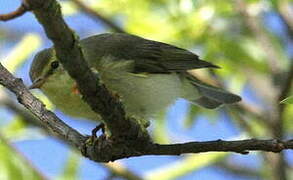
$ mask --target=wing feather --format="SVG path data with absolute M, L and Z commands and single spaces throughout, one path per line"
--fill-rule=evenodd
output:
M 126 34 L 115 33 L 115 34 L 106 33 L 95 36 L 90 37 L 85 39 L 81 41 L 81 45 L 85 47 L 84 50 L 88 52 L 84 53 L 88 58 L 101 58 L 104 56 L 113 56 L 117 61 L 122 60 L 133 60 L 135 63 L 133 71 L 138 73 L 142 72 L 155 73 L 160 73 L 181 72 L 192 69 L 203 68 L 219 68 L 219 67 L 208 62 L 199 59 L 197 55 L 191 52 L 181 48 L 164 43 L 150 40 L 142 38 L 137 36 Z

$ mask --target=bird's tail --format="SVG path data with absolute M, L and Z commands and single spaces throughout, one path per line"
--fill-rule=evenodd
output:
M 220 88 L 212 86 L 201 81 L 195 77 L 187 73 L 186 72 L 186 76 L 189 81 L 190 81 L 192 85 L 194 85 L 199 92 L 201 96 L 201 97 L 195 100 L 193 100 L 193 102 L 199 105 L 207 108 L 212 109 L 216 108 L 222 104 L 228 104 L 235 103 L 241 100 L 241 97 L 237 95 L 231 93 Z

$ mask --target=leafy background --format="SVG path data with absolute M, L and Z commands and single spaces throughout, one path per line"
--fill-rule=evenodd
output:
M 293 138 L 293 125 L 292 120 L 293 114 L 292 97 L 280 104 L 279 93 L 286 81 L 287 72 L 292 68 L 293 42 L 293 25 L 283 17 L 293 12 L 292 1 L 286 0 L 160 0 L 153 1 L 144 0 L 82 0 L 86 5 L 111 20 L 127 32 L 148 38 L 169 43 L 188 49 L 197 54 L 202 58 L 222 67 L 214 72 L 203 70 L 193 71 L 197 76 L 209 83 L 220 85 L 233 92 L 241 95 L 243 99 L 241 105 L 226 106 L 213 111 L 189 105 L 186 101 L 180 99 L 165 112 L 159 114 L 149 130 L 155 141 L 161 143 L 183 142 L 195 140 L 200 141 L 220 139 L 269 138 Z M 99 164 L 89 161 L 61 141 L 49 136 L 32 122 L 30 115 L 15 103 L 15 98 L 1 86 L 0 96 L 0 179 L 151 179 L 234 179 L 241 180 L 272 179 L 276 180 L 282 177 L 280 173 L 285 173 L 288 180 L 293 179 L 293 151 L 286 151 L 281 157 L 272 153 L 264 153 L 260 152 L 243 155 L 227 153 L 212 153 L 178 156 L 149 156 L 119 160 L 115 163 Z M 0 59 L 2 64 L 17 76 L 22 78 L 27 86 L 31 83 L 28 77 L 29 66 L 36 52 L 51 45 L 41 27 L 31 13 L 27 13 L 23 16 L 7 22 L 0 22 Z M 72 1 L 60 1 L 66 20 L 70 26 L 82 38 L 101 33 L 112 31 L 100 21 L 88 16 Z M 63 114 L 51 104 L 41 92 L 34 91 L 35 95 L 42 99 L 50 109 L 55 110 L 56 114 L 67 123 L 85 134 L 90 134 L 91 129 L 97 124 L 88 120 L 74 119 Z M 18 1 L 1 0 L 0 13 L 9 13 L 19 5 Z M 292 90 L 285 97 L 292 95 Z

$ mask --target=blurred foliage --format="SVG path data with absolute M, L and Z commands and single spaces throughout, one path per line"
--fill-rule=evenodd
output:
M 70 180 L 68 179 L 72 180 L 77 179 L 77 178 L 79 167 L 80 156 L 77 153 L 73 152 L 71 153 L 70 153 L 65 168 L 64 166 L 63 174 L 57 179 L 62 180 Z
M 12 49 L 11 50 L 9 54 L 5 55 L 5 59 L 4 57 L 2 61 L 1 59 L 1 64 L 7 68 L 10 72 L 12 72 L 16 71 L 17 68 L 21 67 L 21 66 L 26 59 L 37 49 L 40 47 L 41 42 L 40 37 L 36 34 L 26 34 L 14 48 Z
M 223 67 L 215 72 L 201 71 L 194 72 L 203 80 L 223 87 L 238 94 L 242 94 L 243 100 L 240 107 L 221 108 L 213 111 L 188 105 L 183 124 L 187 128 L 193 127 L 199 116 L 206 116 L 212 123 L 219 119 L 220 113 L 227 113 L 231 118 L 231 123 L 235 124 L 243 134 L 256 138 L 268 138 L 272 135 L 273 128 L 270 123 L 270 118 L 275 112 L 280 103 L 278 97 L 280 86 L 284 79 L 284 75 L 292 61 L 291 47 L 293 38 L 289 28 L 285 25 L 279 13 L 279 4 L 285 2 L 292 5 L 292 1 L 284 0 L 232 0 L 129 0 L 79 0 L 99 13 L 112 20 L 128 32 L 148 38 L 173 44 L 177 46 L 191 50 L 202 58 Z M 227 153 L 210 153 L 187 156 L 181 158 L 173 163 L 169 163 L 167 167 L 162 167 L 144 174 L 143 179 L 175 179 L 204 167 L 212 165 L 217 162 L 226 160 Z M 32 179 L 30 177 L 39 177 L 31 166 L 24 166 L 22 159 L 15 150 L 9 147 L 7 143 L 0 141 L 0 179 Z M 17 45 L 10 49 L 8 54 L 0 54 L 1 61 L 10 71 L 15 72 L 22 66 L 24 61 L 41 45 L 39 35 L 30 33 L 24 35 Z M 159 143 L 172 143 L 172 134 L 168 131 L 166 113 L 161 112 L 154 123 L 152 134 L 155 141 Z M 284 137 L 292 137 L 293 127 L 292 119 L 293 115 L 292 96 L 292 89 L 281 103 L 287 105 L 282 115 L 283 131 Z M 11 122 L 3 125 L 0 121 L 2 135 L 14 141 L 17 136 L 25 134 L 27 125 L 19 120 L 20 118 L 13 117 Z M 79 158 L 74 155 L 70 155 L 63 172 L 58 179 L 75 179 L 78 171 Z M 72 1 L 61 1 L 65 16 L 74 16 L 81 12 Z M 275 64 L 279 69 L 277 75 L 272 70 L 272 64 L 268 61 L 271 58 L 266 46 L 270 48 L 277 58 Z M 264 179 L 271 178 L 272 171 L 263 171 L 271 165 L 264 158 L 262 166 L 258 169 L 263 175 L 267 175 Z M 7 29 L 3 28 L 0 32 L 0 43 L 7 38 L 6 35 Z M 36 93 L 41 99 L 45 100 L 47 107 L 54 109 L 53 105 L 40 94 Z M 277 18 L 281 25 L 273 27 L 274 20 L 270 19 L 271 15 Z M 257 29 L 251 28 L 251 21 L 256 22 Z M 268 39 L 267 44 L 260 40 L 263 36 Z M 293 179 L 292 172 L 288 175 L 288 179 Z M 241 8 L 246 11 L 247 15 L 241 13 Z M 246 6 L 240 6 L 239 2 L 244 2 Z M 0 89 L 0 96 L 5 92 Z M 259 157 L 265 157 L 260 152 Z M 4 45 L 0 44 L 0 51 Z
M 26 180 L 24 179 L 39 180 L 44 179 L 41 174 L 39 174 L 31 164 L 18 152 L 6 142 L 6 141 L 0 134 L 0 179 L 5 180 Z
M 176 179 L 187 174 L 212 164 L 222 159 L 229 154 L 227 153 L 211 153 L 209 154 L 196 154 L 188 156 L 185 157 L 180 160 L 168 165 L 164 167 L 161 167 L 150 172 L 145 174 L 143 178 L 147 180 L 152 180 L 156 179 L 165 180 L 169 180 Z

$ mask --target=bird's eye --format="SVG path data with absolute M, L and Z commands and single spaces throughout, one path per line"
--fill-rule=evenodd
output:
M 58 61 L 55 61 L 51 62 L 51 68 L 54 69 L 58 68 L 59 66 L 59 62 Z

